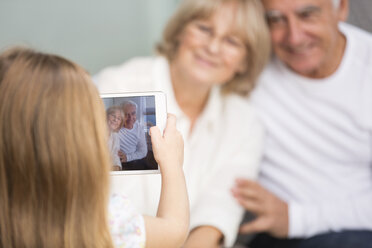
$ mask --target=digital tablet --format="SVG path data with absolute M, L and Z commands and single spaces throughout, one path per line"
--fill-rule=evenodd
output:
M 105 108 L 107 125 L 109 132 L 108 144 L 112 162 L 111 175 L 144 174 L 155 173 L 159 173 L 159 167 L 154 158 L 149 130 L 153 126 L 157 126 L 162 133 L 166 124 L 167 115 L 166 98 L 164 92 L 137 92 L 135 93 L 126 93 L 104 94 L 101 95 Z

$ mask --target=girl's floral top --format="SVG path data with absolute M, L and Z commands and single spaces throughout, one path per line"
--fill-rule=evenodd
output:
M 119 248 L 144 248 L 146 236 L 145 231 L 145 226 L 143 216 L 137 212 L 132 204 L 128 198 L 117 194 L 111 196 L 109 203 L 109 225 L 112 238 L 114 246 Z

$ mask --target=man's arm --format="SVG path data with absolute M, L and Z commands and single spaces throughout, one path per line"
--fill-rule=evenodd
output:
M 138 142 L 136 147 L 136 151 L 132 153 L 126 154 L 126 157 L 128 162 L 131 161 L 144 158 L 147 154 L 147 146 L 145 134 L 142 126 L 138 125 Z
M 363 192 L 362 194 L 355 196 L 351 196 L 346 199 L 335 201 L 330 201 L 326 203 L 301 204 L 293 203 L 289 203 L 289 227 L 290 225 L 289 233 L 290 237 L 307 237 L 324 232 L 346 230 L 372 230 L 372 213 L 371 209 L 372 203 L 372 188 L 370 192 Z
M 290 203 L 288 204 L 271 193 L 255 182 L 249 180 L 239 179 L 233 191 L 233 194 L 241 205 L 247 210 L 256 215 L 256 219 L 248 223 L 244 224 L 241 228 L 241 232 L 245 233 L 262 232 L 267 232 L 276 237 L 282 238 L 286 237 L 295 238 L 303 238 L 326 232 L 334 231 L 363 229 L 372 230 L 372 211 L 370 211 L 372 204 L 372 192 L 366 192 L 358 196 L 350 196 L 349 198 L 338 201 L 330 201 L 326 203 L 315 203 L 308 204 Z

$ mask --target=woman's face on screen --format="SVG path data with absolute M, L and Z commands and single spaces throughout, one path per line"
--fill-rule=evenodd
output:
M 108 115 L 108 124 L 109 128 L 111 131 L 115 131 L 119 129 L 122 122 L 122 118 L 119 110 L 117 110 Z

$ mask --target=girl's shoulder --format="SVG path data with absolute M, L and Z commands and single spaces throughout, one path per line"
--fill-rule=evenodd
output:
M 110 230 L 115 247 L 145 247 L 145 226 L 143 216 L 137 212 L 134 206 L 131 202 L 129 198 L 121 195 L 114 194 L 110 197 L 109 201 L 109 205 L 108 209 L 109 213 L 108 217 Z

